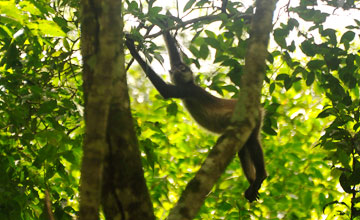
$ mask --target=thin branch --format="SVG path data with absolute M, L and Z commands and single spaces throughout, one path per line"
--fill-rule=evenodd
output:
M 228 0 L 224 0 L 222 1 L 222 5 L 221 9 L 222 13 L 226 13 L 226 11 Z
M 131 59 L 127 65 L 127 67 L 125 69 L 126 73 L 128 71 L 135 60 L 136 59 L 132 58 Z
M 49 220 L 55 220 L 52 210 L 51 200 L 50 195 L 47 189 L 45 191 L 45 196 L 44 200 L 46 212 Z
M 180 22 L 176 25 L 171 27 L 169 27 L 158 32 L 157 33 L 145 36 L 144 38 L 154 38 L 159 36 L 166 32 L 170 31 L 171 30 L 175 30 L 186 27 L 188 25 L 203 21 L 207 21 L 210 22 L 222 20 L 222 17 L 220 16 L 222 13 L 214 15 L 209 15 L 196 18 L 186 21 Z M 238 19 L 242 18 L 245 19 L 250 20 L 252 16 L 253 15 L 247 14 L 243 14 L 239 15 L 230 15 L 229 18 Z M 179 18 L 175 19 L 178 20 L 178 19 Z

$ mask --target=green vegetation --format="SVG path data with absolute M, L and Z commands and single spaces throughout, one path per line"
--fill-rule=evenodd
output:
M 266 112 L 262 134 L 266 165 L 269 176 L 260 189 L 260 201 L 249 204 L 243 196 L 248 184 L 242 172 L 238 157 L 234 159 L 208 196 L 196 219 L 360 219 L 360 131 L 360 40 L 359 1 L 347 0 L 340 6 L 337 1 L 312 1 L 302 0 L 297 4 L 289 4 L 275 14 L 275 24 L 270 47 L 262 100 Z M 0 1 L 0 219 L 48 219 L 46 201 L 51 202 L 51 210 L 56 219 L 73 219 L 79 212 L 79 183 L 84 129 L 83 114 L 83 94 L 81 70 L 79 1 L 75 0 L 24 0 L 20 1 Z M 217 140 L 217 136 L 202 129 L 192 120 L 179 100 L 163 100 L 149 82 L 137 64 L 133 63 L 128 70 L 128 80 L 133 118 L 142 156 L 142 163 L 156 218 L 165 219 L 186 185 L 194 175 Z M 244 64 L 249 28 L 248 24 L 253 8 L 238 1 L 229 0 L 226 9 L 229 16 L 221 14 L 221 6 L 213 5 L 219 1 L 189 0 L 178 11 L 183 22 L 173 20 L 179 40 L 188 56 L 186 60 L 197 76 L 196 81 L 217 96 L 237 97 Z M 170 17 L 165 11 L 176 6 L 164 6 L 161 1 L 152 0 L 148 1 L 124 1 L 124 15 L 125 29 L 143 43 L 139 48 L 165 78 L 169 79 L 165 68 L 157 63 L 168 63 L 159 30 L 153 26 L 159 24 L 159 20 Z M 350 15 L 355 17 L 340 28 L 328 21 L 334 12 L 338 17 Z M 131 56 L 126 52 L 126 63 L 130 65 Z M 46 192 L 50 193 L 50 199 L 45 199 Z M 175 15 L 177 10 L 170 10 Z

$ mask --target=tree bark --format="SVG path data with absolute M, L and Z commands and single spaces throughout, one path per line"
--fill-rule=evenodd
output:
M 196 215 L 213 186 L 220 177 L 234 156 L 242 147 L 248 138 L 251 132 L 254 128 L 259 115 L 261 91 L 266 64 L 265 59 L 267 55 L 267 48 L 269 39 L 269 35 L 272 29 L 272 18 L 275 7 L 276 0 L 256 0 L 256 12 L 252 20 L 249 44 L 245 61 L 245 74 L 242 81 L 240 96 L 233 118 L 235 126 L 229 126 L 226 133 L 222 136 L 219 139 L 195 176 L 189 183 L 183 192 L 177 204 L 170 212 L 167 220 L 182 220 L 193 219 Z
M 107 130 L 112 88 L 115 74 L 119 72 L 119 65 L 122 53 L 119 41 L 121 38 L 121 3 L 117 0 L 105 0 L 101 1 L 91 0 L 81 0 L 81 49 L 83 60 L 83 72 L 85 108 L 85 136 L 83 146 L 83 155 L 81 171 L 80 194 L 80 211 L 79 218 L 84 220 L 99 219 L 99 207 L 101 199 L 101 184 L 103 173 L 104 154 L 105 150 L 108 146 L 106 135 Z
M 117 33 L 112 41 L 117 43 L 113 47 L 119 47 L 119 56 L 116 62 L 117 70 L 113 82 L 111 96 L 111 102 L 106 135 L 108 146 L 106 150 L 102 186 L 102 206 L 106 219 L 136 220 L 143 219 L 150 220 L 155 219 L 151 199 L 147 188 L 141 161 L 141 156 L 132 118 L 131 113 L 127 82 L 126 78 L 123 35 L 122 5 L 120 0 L 108 0 L 108 2 L 113 2 L 113 4 L 108 4 L 113 8 L 107 12 L 109 16 L 116 20 L 115 26 L 113 20 L 106 24 L 107 32 Z

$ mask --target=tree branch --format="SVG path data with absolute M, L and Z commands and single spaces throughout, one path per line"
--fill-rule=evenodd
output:
M 45 208 L 47 215 L 48 219 L 51 220 L 55 220 L 52 210 L 52 206 L 51 199 L 50 195 L 47 189 L 45 189 L 45 199 L 44 197 Z
M 220 14 L 213 15 L 209 15 L 195 18 L 187 21 L 181 22 L 177 21 L 180 19 L 178 18 L 174 19 L 174 20 L 179 22 L 177 25 L 170 27 L 164 29 L 154 34 L 148 35 L 143 38 L 154 38 L 159 36 L 166 32 L 170 31 L 171 30 L 176 30 L 187 26 L 188 25 L 203 21 L 211 22 L 215 21 L 219 21 L 223 19 L 220 15 L 224 13 L 220 13 Z M 241 18 L 249 20 L 251 19 L 252 15 L 246 14 L 243 14 L 239 15 L 230 15 L 227 17 L 234 19 L 241 19 Z
M 256 0 L 256 12 L 251 26 L 250 39 L 247 51 L 245 70 L 245 74 L 242 83 L 241 91 L 238 105 L 233 117 L 234 121 L 237 126 L 230 126 L 224 135 L 220 137 L 208 156 L 195 176 L 189 183 L 183 192 L 177 204 L 170 212 L 168 220 L 185 220 L 194 218 L 202 205 L 206 197 L 211 190 L 213 186 L 220 177 L 234 156 L 242 147 L 254 128 L 258 115 L 260 103 L 260 97 L 263 77 L 265 69 L 265 58 L 267 54 L 267 50 L 269 35 L 272 29 L 272 18 L 276 0 Z M 239 112 L 244 114 L 238 118 Z

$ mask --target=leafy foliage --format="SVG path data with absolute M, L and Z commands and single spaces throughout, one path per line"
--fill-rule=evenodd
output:
M 82 120 L 80 116 L 82 102 L 80 86 L 81 80 L 78 75 L 79 69 L 77 36 L 65 35 L 71 30 L 75 30 L 75 23 L 70 24 L 67 20 L 78 19 L 74 10 L 65 16 L 64 7 L 53 8 L 44 1 L 22 1 L 18 3 L 14 1 L 1 1 L 0 42 L 0 112 L 1 116 L 0 125 L 0 219 L 46 219 L 46 213 L 43 202 L 45 189 L 50 192 L 52 201 L 53 211 L 57 219 L 71 219 L 76 212 L 76 200 L 79 172 L 79 160 L 81 152 L 81 134 Z
M 334 11 L 353 12 L 352 8 L 358 9 L 358 1 L 301 1 L 296 5 L 289 4 L 283 7 L 285 19 L 276 20 L 268 58 L 268 67 L 263 92 L 263 104 L 266 111 L 262 134 L 269 177 L 261 189 L 261 201 L 249 205 L 242 196 L 247 184 L 236 157 L 207 199 L 196 219 L 318 219 L 343 215 L 352 220 L 359 216 L 360 130 L 359 88 L 360 76 L 359 37 L 360 21 L 356 20 L 347 26 L 336 27 L 329 21 Z M 43 200 L 46 189 L 51 195 L 52 211 L 57 219 L 71 219 L 77 212 L 79 169 L 83 129 L 82 114 L 82 94 L 80 73 L 79 36 L 79 18 L 78 1 L 66 0 L 53 2 L 28 0 L 24 1 L 0 1 L 0 219 L 46 219 L 46 211 Z M 175 6 L 165 6 L 161 1 L 128 1 L 124 2 L 127 21 L 126 29 L 134 35 L 141 49 L 150 62 L 156 59 L 166 67 L 156 66 L 157 73 L 166 69 L 167 57 L 163 56 L 159 28 L 165 18 L 177 34 L 182 49 L 188 56 L 184 58 L 197 75 L 196 81 L 214 93 L 227 97 L 237 97 L 242 74 L 248 36 L 248 23 L 254 8 L 238 1 L 228 1 L 228 5 L 221 5 L 220 1 L 189 0 L 180 5 L 178 10 L 172 10 Z M 138 136 L 143 156 L 144 169 L 157 217 L 163 220 L 217 139 L 215 136 L 199 128 L 188 115 L 180 102 L 173 100 L 163 100 L 151 86 L 138 67 L 132 65 L 129 71 L 133 113 L 136 118 Z M 168 8 L 176 16 L 166 14 Z M 336 187 L 339 182 L 342 192 Z M 225 8 L 226 14 L 220 14 Z
M 264 135 L 265 156 L 270 176 L 263 191 L 261 204 L 246 206 L 240 195 L 247 188 L 236 158 L 207 200 L 199 215 L 199 219 L 221 218 L 230 219 L 252 217 L 258 219 L 276 218 L 285 219 L 317 219 L 324 214 L 329 217 L 334 215 L 345 214 L 352 218 L 357 216 L 356 203 L 341 202 L 335 185 L 340 176 L 340 184 L 350 193 L 356 197 L 358 186 L 356 165 L 358 158 L 356 133 L 359 127 L 356 115 L 358 111 L 359 97 L 358 88 L 359 76 L 358 57 L 354 44 L 359 28 L 353 26 L 343 33 L 323 25 L 331 14 L 317 8 L 317 1 L 303 1 L 297 6 L 287 5 L 288 18 L 286 22 L 279 22 L 274 31 L 273 38 L 278 46 L 268 55 L 269 67 L 264 90 L 264 105 L 266 112 L 263 129 Z M 244 15 L 253 9 L 240 5 L 229 4 L 227 10 L 230 16 L 219 15 L 219 25 L 209 25 L 206 21 L 182 26 L 184 32 L 191 33 L 183 35 L 185 43 L 190 41 L 189 52 L 193 55 L 185 59 L 202 73 L 214 68 L 216 73 L 204 74 L 198 73 L 198 83 L 206 83 L 207 87 L 220 95 L 236 97 L 244 63 L 248 24 L 246 19 L 232 19 L 232 11 Z M 161 163 L 162 158 L 168 158 L 168 152 L 162 153 L 161 146 L 173 146 L 165 141 L 155 150 L 156 160 L 151 169 L 153 177 L 162 176 L 168 177 L 175 175 L 167 185 L 177 186 L 182 180 L 181 174 L 173 174 L 170 167 L 164 168 L 165 163 Z M 148 114 L 149 120 L 161 127 L 163 134 L 183 133 L 188 125 L 181 119 L 174 132 L 173 123 L 168 126 L 170 118 L 158 118 Z M 155 202 L 156 209 L 162 211 L 157 216 L 164 216 L 169 208 L 165 200 Z M 184 3 L 184 10 L 190 14 L 196 10 L 193 6 L 204 2 L 191 0 Z M 163 100 L 155 99 L 150 97 L 150 105 L 154 108 L 167 108 Z M 152 26 L 140 25 L 132 30 L 134 34 L 151 30 Z M 346 153 L 339 154 L 341 147 L 333 142 L 343 142 L 348 139 Z M 197 158 L 192 151 L 192 155 L 184 155 L 182 160 L 173 161 L 181 167 L 184 160 Z M 332 210 L 326 207 L 333 207 L 337 204 L 345 204 L 350 210 L 344 211 L 344 207 Z M 205 68 L 200 64 L 211 58 L 213 66 Z M 183 155 L 183 148 L 177 147 L 175 155 Z M 169 196 L 166 200 L 173 201 L 173 192 L 167 190 Z M 177 145 L 183 142 L 180 137 L 187 137 L 186 132 L 177 139 Z M 175 116 L 184 118 L 181 107 Z M 185 143 L 191 145 L 198 140 L 186 139 Z M 156 140 L 157 133 L 152 137 L 146 137 L 146 140 Z M 144 124 L 141 128 L 145 131 L 152 130 Z M 300 41 L 292 37 L 294 32 L 298 34 Z M 135 105 L 135 109 L 141 109 L 144 104 Z M 196 134 L 203 131 L 191 131 L 192 137 Z M 215 6 L 210 14 L 218 12 Z M 186 167 L 192 170 L 190 160 Z M 153 35 L 143 35 L 144 40 Z M 321 133 L 322 129 L 327 126 L 325 133 Z M 202 146 L 207 145 L 207 141 L 203 140 Z

